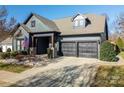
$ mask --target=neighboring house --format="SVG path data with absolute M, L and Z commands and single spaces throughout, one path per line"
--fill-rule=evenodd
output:
M 11 37 L 9 32 L 1 31 L 0 32 L 0 47 L 2 50 L 2 52 L 6 52 L 9 47 L 12 51 L 12 37 Z
M 2 52 L 6 52 L 9 47 L 12 51 L 12 37 L 10 36 L 8 37 L 4 40 L 1 42 L 2 50 Z
M 75 16 L 71 17 L 67 17 L 59 19 L 54 20 L 50 20 L 36 14 L 31 13 L 27 19 L 25 20 L 23 24 L 18 25 L 18 26 L 13 35 L 13 50 L 26 50 L 31 48 L 35 49 L 36 54 L 43 54 L 47 53 L 47 48 L 49 47 L 53 47 L 58 53 L 63 55 L 66 56 L 88 57 L 97 58 L 99 57 L 100 49 L 100 44 L 104 41 L 108 39 L 107 24 L 105 16 L 101 15 L 89 14 L 76 14 Z

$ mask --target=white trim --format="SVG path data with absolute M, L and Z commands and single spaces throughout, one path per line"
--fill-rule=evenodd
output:
M 54 34 L 36 34 L 32 36 L 36 37 L 41 37 L 52 36 Z

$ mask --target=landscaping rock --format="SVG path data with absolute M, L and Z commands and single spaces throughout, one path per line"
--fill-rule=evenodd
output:
M 15 86 L 26 86 L 24 87 L 28 86 L 32 87 L 36 86 L 41 87 L 72 87 L 77 86 L 75 87 L 80 86 L 91 86 L 89 85 L 93 82 L 94 78 L 93 80 L 95 74 L 93 73 L 96 73 L 97 66 L 93 66 L 89 64 L 90 65 L 78 66 L 70 66 L 58 69 L 48 71 L 40 73 L 34 76 L 18 82 L 17 83 Z M 92 74 L 94 75 L 91 75 Z
M 43 55 L 35 56 L 26 56 L 26 55 L 21 59 L 23 60 L 19 60 L 12 58 L 1 60 L 3 62 L 9 64 L 16 64 L 21 65 L 32 66 L 37 67 L 41 66 L 45 66 L 51 63 L 55 62 L 55 60 L 54 59 L 50 59 L 50 60 L 45 56 L 47 55 L 43 56 L 45 55 L 41 56 Z
M 6 63 L 18 63 L 18 60 L 14 59 L 7 59 L 3 61 Z

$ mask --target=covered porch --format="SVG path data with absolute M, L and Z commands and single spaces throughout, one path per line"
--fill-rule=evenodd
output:
M 61 33 L 54 31 L 55 32 L 51 31 L 53 32 L 33 32 L 29 34 L 29 42 L 30 40 L 29 44 L 29 48 L 33 50 L 33 54 L 34 53 L 38 55 L 43 54 L 47 54 L 47 48 L 55 48 L 53 49 L 57 48 L 58 44 L 57 46 L 57 42 L 59 41 L 59 34 Z

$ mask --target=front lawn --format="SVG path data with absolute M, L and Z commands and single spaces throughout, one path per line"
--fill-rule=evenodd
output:
M 10 64 L 0 63 L 0 70 L 3 70 L 13 72 L 20 73 L 31 68 L 32 67 L 27 66 L 14 64 Z
M 119 54 L 124 60 L 124 52 L 120 52 Z

